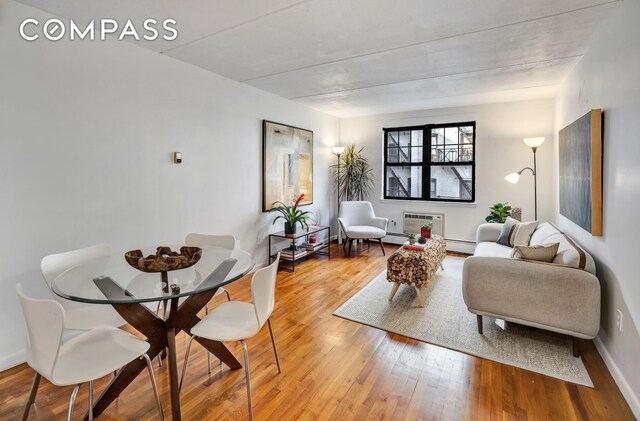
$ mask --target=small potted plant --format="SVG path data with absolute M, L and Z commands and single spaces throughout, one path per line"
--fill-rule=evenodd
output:
M 493 205 L 490 209 L 490 213 L 485 219 L 486 222 L 493 223 L 503 223 L 506 221 L 507 217 L 511 216 L 512 207 L 506 202 L 504 203 L 497 203 Z
M 412 234 L 408 234 L 409 243 L 410 245 L 414 245 L 416 242 L 416 234 L 410 233 Z
M 428 239 L 429 238 L 431 238 L 431 232 L 433 224 L 432 221 L 427 221 L 422 225 L 421 230 L 421 236 Z
M 298 209 L 300 203 L 304 197 L 304 193 L 301 193 L 294 201 L 292 206 L 288 206 L 282 202 L 274 202 L 274 205 L 278 205 L 270 210 L 270 212 L 278 212 L 281 214 L 274 219 L 272 224 L 275 224 L 279 219 L 283 219 L 285 222 L 284 232 L 288 235 L 292 235 L 296 233 L 296 227 L 298 223 L 303 227 L 308 229 L 311 212 Z

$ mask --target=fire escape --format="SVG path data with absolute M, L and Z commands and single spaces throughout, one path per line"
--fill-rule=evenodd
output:
M 402 179 L 397 173 L 393 167 L 388 167 L 391 172 L 392 176 L 397 182 L 398 188 L 402 193 L 402 197 L 409 197 L 411 196 L 408 185 L 407 187 Z M 398 141 L 392 136 L 394 135 L 389 134 L 389 137 L 393 145 L 397 147 L 400 154 L 401 158 L 398 162 L 410 162 L 410 158 L 403 150 L 400 146 Z

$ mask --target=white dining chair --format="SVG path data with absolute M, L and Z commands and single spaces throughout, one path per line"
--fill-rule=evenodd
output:
M 23 416 L 23 421 L 27 420 L 31 405 L 34 404 L 40 380 L 42 376 L 57 386 L 76 385 L 70 399 L 67 420 L 71 421 L 75 399 L 81 385 L 85 383 L 89 384 L 89 400 L 88 419 L 93 420 L 93 381 L 113 372 L 134 360 L 140 358 L 145 359 L 152 384 L 158 411 L 164 421 L 164 416 L 150 359 L 146 353 L 149 348 L 148 343 L 120 329 L 113 327 L 101 327 L 86 331 L 66 342 L 62 342 L 66 313 L 64 308 L 59 302 L 48 299 L 33 299 L 24 295 L 21 285 L 17 283 L 16 288 L 25 318 L 27 329 L 27 364 L 36 371 L 31 390 Z
M 185 244 L 191 246 L 196 246 L 200 247 L 207 246 L 216 246 L 231 250 L 239 246 L 239 243 L 233 235 L 210 235 L 206 234 L 190 233 L 185 237 Z M 214 295 L 214 298 L 225 292 L 228 301 L 232 301 L 228 291 L 222 287 L 219 287 Z M 207 365 L 208 373 L 210 374 L 212 370 L 211 365 L 211 354 L 207 352 Z M 209 311 L 208 303 L 205 306 L 205 315 L 207 315 Z M 219 365 L 223 364 L 220 360 Z
M 276 276 L 279 262 L 280 254 L 278 253 L 276 260 L 268 266 L 257 270 L 252 277 L 251 290 L 253 303 L 234 301 L 223 303 L 215 308 L 191 329 L 191 337 L 188 342 L 179 388 L 181 389 L 186 371 L 191 344 L 194 338 L 202 338 L 217 341 L 240 341 L 243 347 L 244 353 L 245 371 L 248 401 L 249 417 L 253 420 L 248 350 L 245 340 L 256 336 L 266 322 L 268 325 L 277 366 L 279 374 L 281 371 L 280 364 L 271 324 L 269 319 L 274 309 L 275 299 Z
M 116 327 L 125 325 L 126 321 L 109 305 L 86 304 L 65 299 L 52 292 L 54 300 L 61 304 L 65 311 L 65 329 L 88 330 L 103 326 L 111 326 Z M 98 261 L 103 258 L 105 266 L 112 251 L 110 244 L 100 244 L 88 247 L 46 256 L 41 261 L 41 272 L 50 290 L 55 277 L 75 266 L 91 261 Z M 95 273 L 97 277 L 103 273 Z M 91 282 L 89 277 L 86 282 Z

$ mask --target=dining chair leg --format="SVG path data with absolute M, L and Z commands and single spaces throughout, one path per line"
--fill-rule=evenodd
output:
M 185 359 L 183 365 L 182 373 L 179 384 L 178 390 L 180 391 L 182 386 L 185 375 L 188 362 L 188 359 L 192 342 L 193 341 L 195 337 L 191 336 L 188 342 L 187 347 L 185 353 Z
M 211 366 L 211 354 L 207 351 L 206 350 L 207 356 L 207 370 L 208 374 L 211 374 L 212 369 Z M 206 304 L 205 307 L 205 315 L 208 315 L 208 304 Z M 227 294 L 228 296 L 228 293 Z
M 157 357 L 158 363 L 158 367 L 162 368 L 162 355 L 160 354 L 159 353 Z M 159 318 L 160 312 L 161 301 L 158 301 L 157 304 L 156 312 L 156 316 L 158 316 Z
M 165 419 L 158 391 L 157 384 L 153 370 L 152 364 L 151 360 L 147 354 L 144 354 L 141 358 L 145 359 L 147 367 L 155 397 L 157 408 L 160 415 L 161 421 Z
M 67 421 L 71 421 L 72 420 L 72 416 L 75 400 L 79 390 L 82 384 L 78 384 L 74 389 L 71 395 L 70 400 Z
M 252 402 L 251 391 L 250 380 L 250 376 L 249 359 L 247 346 L 245 341 L 241 339 L 241 343 L 243 347 L 244 352 L 245 370 L 248 401 L 249 420 L 252 421 L 253 419 Z
M 26 406 L 23 416 L 23 421 L 26 421 L 31 407 L 34 404 L 41 377 L 41 375 L 36 371 L 33 381 L 29 397 Z
M 273 348 L 277 365 L 278 371 L 280 373 L 281 373 L 281 369 L 277 350 L 275 342 L 271 324 L 269 319 L 267 319 L 267 321 L 271 338 Z
M 89 386 L 88 407 L 88 418 L 89 420 L 93 420 L 93 381 L 89 381 Z

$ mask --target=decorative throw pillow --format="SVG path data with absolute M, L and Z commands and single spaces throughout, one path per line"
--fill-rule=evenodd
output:
M 530 241 L 531 237 L 535 231 L 538 225 L 538 221 L 533 221 L 529 222 L 524 222 L 518 223 L 514 231 L 512 236 L 510 238 L 510 242 L 512 246 L 528 246 Z
M 515 231 L 516 226 L 519 222 L 517 220 L 510 217 L 508 217 L 503 225 L 501 233 L 497 241 L 496 242 L 503 245 L 512 247 L 513 245 L 509 240 L 513 231 Z
M 551 244 L 544 244 L 532 246 L 515 246 L 511 256 L 512 258 L 530 260 L 551 263 L 555 258 L 559 247 L 559 243 L 553 243 Z

